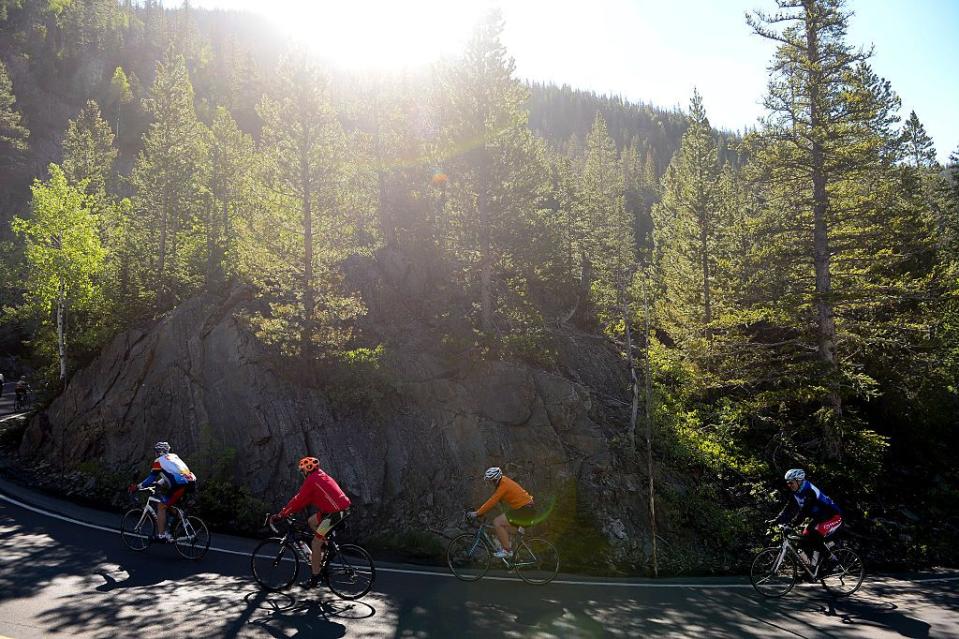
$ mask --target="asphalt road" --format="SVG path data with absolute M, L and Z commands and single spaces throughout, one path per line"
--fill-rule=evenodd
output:
M 199 564 L 180 559 L 171 546 L 152 546 L 145 554 L 128 551 L 114 531 L 119 515 L 78 507 L 0 480 L 0 636 L 24 639 L 35 637 L 420 637 L 525 637 L 959 637 L 959 575 L 940 573 L 903 579 L 868 577 L 865 587 L 850 600 L 832 600 L 817 586 L 804 586 L 780 601 L 761 601 L 744 579 L 641 580 L 627 581 L 580 579 L 566 575 L 544 588 L 510 580 L 504 572 L 471 585 L 454 580 L 442 569 L 379 563 L 375 590 L 359 602 L 343 602 L 326 590 L 306 591 L 296 587 L 284 595 L 262 593 L 251 579 L 247 555 L 255 541 L 215 534 L 210 552 Z

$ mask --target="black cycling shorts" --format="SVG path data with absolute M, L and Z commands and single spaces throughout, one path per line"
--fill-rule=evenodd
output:
M 533 525 L 539 514 L 534 502 L 532 502 L 518 509 L 510 510 L 506 513 L 507 521 L 514 526 L 522 526 L 527 527 Z

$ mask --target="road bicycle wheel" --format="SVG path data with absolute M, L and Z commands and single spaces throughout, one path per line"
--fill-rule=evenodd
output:
M 133 508 L 126 512 L 121 519 L 120 534 L 125 545 L 133 551 L 142 551 L 148 548 L 156 534 L 157 526 L 154 517 L 148 513 L 144 513 L 143 508 Z
M 527 583 L 539 585 L 547 584 L 555 578 L 559 569 L 559 553 L 553 544 L 543 538 L 531 538 L 525 540 L 516 548 L 513 560 L 513 565 L 518 575 Z
M 294 548 L 278 539 L 267 539 L 260 543 L 254 550 L 251 557 L 251 567 L 254 578 L 259 585 L 265 589 L 273 591 L 278 591 L 287 589 L 295 582 L 299 571 L 299 561 Z
M 182 557 L 192 560 L 199 560 L 207 553 L 211 540 L 211 536 L 206 525 L 200 518 L 193 516 L 188 516 L 186 520 L 178 521 L 174 534 L 174 538 L 176 550 Z
M 834 559 L 825 559 L 827 563 L 823 566 L 826 570 L 821 579 L 823 586 L 832 594 L 839 597 L 844 597 L 854 594 L 860 587 L 864 577 L 864 566 L 858 555 L 849 548 L 840 548 L 833 551 Z
M 448 546 L 447 553 L 448 565 L 455 576 L 460 580 L 470 582 L 477 581 L 485 575 L 489 568 L 491 560 L 491 552 L 485 543 L 477 537 L 476 533 L 463 533 L 452 540 Z
M 786 595 L 794 586 L 797 580 L 797 567 L 793 558 L 788 553 L 783 559 L 777 570 L 775 565 L 783 548 L 774 547 L 762 550 L 755 556 L 750 573 L 751 583 L 758 593 L 765 597 L 776 598 Z
M 367 594 L 372 587 L 375 580 L 375 568 L 372 558 L 366 550 L 356 545 L 350 544 L 342 544 L 337 547 L 327 561 L 325 569 L 325 574 L 330 589 L 338 596 L 344 599 L 352 600 L 357 599 Z

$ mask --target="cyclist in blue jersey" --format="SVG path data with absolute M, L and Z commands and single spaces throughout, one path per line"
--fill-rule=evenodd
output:
M 819 559 L 828 555 L 825 544 L 827 539 L 832 538 L 843 525 L 842 513 L 834 501 L 808 480 L 804 469 L 790 469 L 785 475 L 785 480 L 791 494 L 786 504 L 778 516 L 766 523 L 781 524 L 810 519 L 811 521 L 803 531 L 800 546 L 810 558 L 814 573 Z
M 131 484 L 127 489 L 132 493 L 139 489 L 143 489 L 155 484 L 161 489 L 161 502 L 157 514 L 158 538 L 163 541 L 172 541 L 172 536 L 167 532 L 166 527 L 167 508 L 173 506 L 189 491 L 195 487 L 196 477 L 179 457 L 171 452 L 171 447 L 168 442 L 160 441 L 153 446 L 157 456 L 152 465 L 150 474 L 139 484 Z

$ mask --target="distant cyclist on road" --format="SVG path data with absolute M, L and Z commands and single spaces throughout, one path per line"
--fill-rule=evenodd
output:
M 275 521 L 289 516 L 302 510 L 309 505 L 313 505 L 318 512 L 309 517 L 308 524 L 315 533 L 311 546 L 312 550 L 311 561 L 311 576 L 308 581 L 303 582 L 302 586 L 308 588 L 316 587 L 319 583 L 326 542 L 326 534 L 346 517 L 351 502 L 334 479 L 320 469 L 318 459 L 314 457 L 304 457 L 298 463 L 298 468 L 305 479 L 299 491 L 279 513 L 271 516 L 271 520 Z
M 503 499 L 511 510 L 497 516 L 493 522 L 494 530 L 502 548 L 493 555 L 498 558 L 508 558 L 512 556 L 512 550 L 510 546 L 510 532 L 516 532 L 516 527 L 531 525 L 537 514 L 533 497 L 515 481 L 504 475 L 499 467 L 489 467 L 484 474 L 484 481 L 491 483 L 495 486 L 495 491 L 491 497 L 475 511 L 469 513 L 470 517 L 474 519 L 485 514 Z
M 15 408 L 21 408 L 26 406 L 27 398 L 30 388 L 25 376 L 22 376 L 17 382 L 15 386 Z
M 814 485 L 806 479 L 806 472 L 802 469 L 790 469 L 785 475 L 786 484 L 792 493 L 785 506 L 778 516 L 766 523 L 781 524 L 808 519 L 812 520 L 803 531 L 800 546 L 810 558 L 814 573 L 819 559 L 828 555 L 825 545 L 826 540 L 834 536 L 843 524 L 841 512 L 835 502 Z
M 195 488 L 196 478 L 179 456 L 172 453 L 170 443 L 163 441 L 159 441 L 153 446 L 157 456 L 152 465 L 150 474 L 139 484 L 132 484 L 127 488 L 130 493 L 146 488 L 155 484 L 161 489 L 161 501 L 157 515 L 157 522 L 160 533 L 158 537 L 161 541 L 172 542 L 172 536 L 167 532 L 166 527 L 167 508 L 174 506 L 188 492 Z

